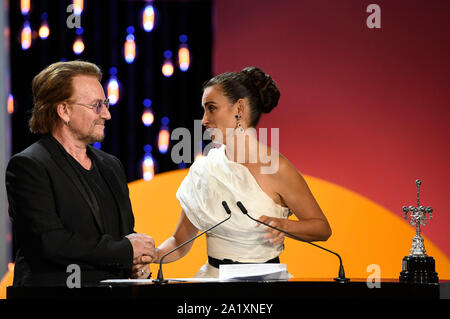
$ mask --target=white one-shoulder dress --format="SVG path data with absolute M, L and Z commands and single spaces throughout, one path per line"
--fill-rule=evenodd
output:
M 281 218 L 289 218 L 289 209 L 274 202 L 261 188 L 251 173 L 246 167 L 227 158 L 225 152 L 225 144 L 219 148 L 211 149 L 207 156 L 197 159 L 190 168 L 188 174 L 182 182 L 176 195 L 186 215 L 193 225 L 201 231 L 205 230 L 223 220 L 228 216 L 222 205 L 222 201 L 226 201 L 232 212 L 231 218 L 227 221 L 206 234 L 208 256 L 221 260 L 226 259 L 246 263 L 263 263 L 279 256 L 284 247 L 283 243 L 274 246 L 264 238 L 264 227 L 256 227 L 257 223 L 244 215 L 236 205 L 236 201 L 241 201 L 247 209 L 250 215 L 256 219 L 263 215 Z M 197 272 L 196 277 L 219 277 L 219 270 L 207 263 Z

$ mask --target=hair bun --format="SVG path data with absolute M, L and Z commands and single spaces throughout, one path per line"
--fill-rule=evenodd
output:
M 280 92 L 275 82 L 271 77 L 258 67 L 246 67 L 240 72 L 245 74 L 248 80 L 248 84 L 253 87 L 256 92 L 258 98 L 260 102 L 258 106 L 263 113 L 267 113 L 271 112 L 273 108 L 277 106 L 280 96 Z

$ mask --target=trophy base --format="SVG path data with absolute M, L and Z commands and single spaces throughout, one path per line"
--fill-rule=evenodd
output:
M 405 256 L 402 261 L 402 272 L 400 273 L 399 282 L 408 283 L 431 284 L 438 284 L 439 282 L 438 274 L 435 271 L 435 261 L 433 257 L 427 256 Z

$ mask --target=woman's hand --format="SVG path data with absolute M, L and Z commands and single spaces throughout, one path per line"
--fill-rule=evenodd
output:
M 151 263 L 153 259 L 149 256 L 147 256 L 143 255 L 134 259 L 132 268 L 131 277 L 135 279 L 146 279 L 151 277 L 150 263 Z
M 261 225 L 265 227 L 264 231 L 266 232 L 264 238 L 268 240 L 271 244 L 276 245 L 283 243 L 285 236 L 285 234 L 276 230 L 263 225 L 258 223 L 256 227 L 262 226 Z M 283 230 L 283 224 L 284 226 L 285 219 L 277 218 L 273 217 L 269 217 L 265 215 L 262 215 L 258 220 L 265 223 L 269 225 Z

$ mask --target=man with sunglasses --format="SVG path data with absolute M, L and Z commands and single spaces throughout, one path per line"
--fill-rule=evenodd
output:
M 14 246 L 16 253 L 13 286 L 67 286 L 75 274 L 68 270 L 80 269 L 78 281 L 83 285 L 95 284 L 104 279 L 121 278 L 149 278 L 151 268 L 143 261 L 150 262 L 154 256 L 154 241 L 150 236 L 134 233 L 134 221 L 125 174 L 122 165 L 116 157 L 94 148 L 90 144 L 103 141 L 105 121 L 110 120 L 109 105 L 100 82 L 102 74 L 99 68 L 92 63 L 80 61 L 54 63 L 39 73 L 33 80 L 33 112 L 29 123 L 31 132 L 41 134 L 40 140 L 11 158 L 6 171 L 6 183 L 9 205 L 9 212 L 14 231 Z

